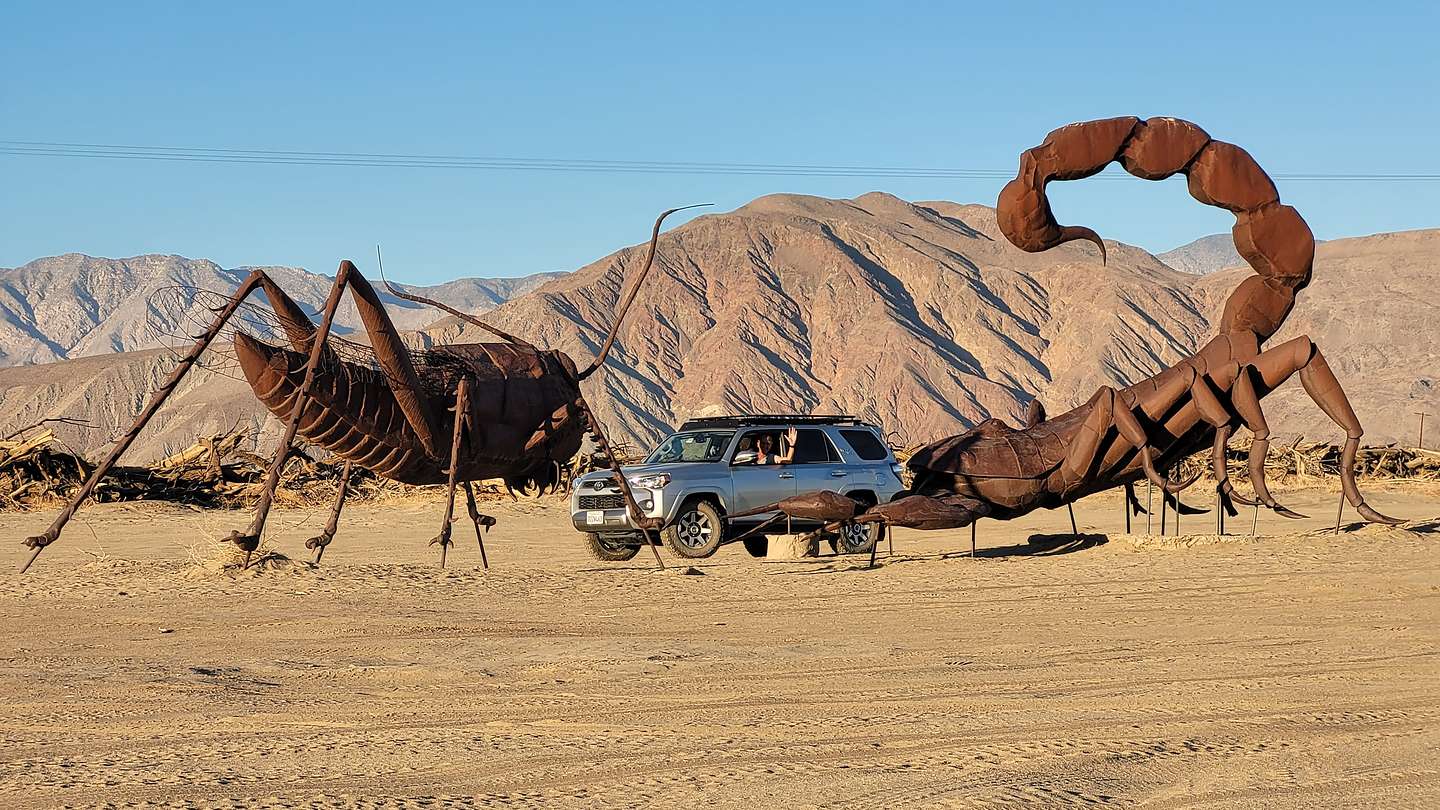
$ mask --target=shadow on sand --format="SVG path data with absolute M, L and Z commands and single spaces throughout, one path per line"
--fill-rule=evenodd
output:
M 1078 552 L 1104 545 L 1109 541 L 1107 535 L 1098 533 L 1074 535 L 1066 533 L 1055 535 L 1031 535 L 1026 543 L 977 549 L 972 556 L 977 559 L 1002 559 L 1016 557 L 1056 556 Z M 972 558 L 971 551 L 965 550 L 890 556 L 882 551 L 871 568 L 866 557 L 859 555 L 844 557 L 824 557 L 814 560 L 815 567 L 803 570 L 790 570 L 776 573 L 780 575 L 798 575 L 805 576 L 827 574 L 864 573 L 892 565 Z

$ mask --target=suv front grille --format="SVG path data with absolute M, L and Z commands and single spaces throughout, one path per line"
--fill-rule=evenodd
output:
M 621 494 L 607 494 L 603 495 L 578 495 L 578 507 L 583 510 L 599 510 L 624 508 L 624 500 Z

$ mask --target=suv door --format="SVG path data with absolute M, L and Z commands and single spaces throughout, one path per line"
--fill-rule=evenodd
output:
M 801 428 L 797 430 L 796 451 L 791 465 L 796 477 L 797 492 L 802 493 L 826 490 L 840 493 L 846 485 L 849 472 L 840 455 L 824 432 L 816 428 Z
M 734 465 L 734 455 L 748 442 L 753 447 L 755 438 L 763 433 L 778 434 L 784 431 L 778 428 L 748 429 L 741 436 L 727 460 L 730 465 L 734 496 L 733 502 L 729 508 L 731 512 L 744 511 L 768 504 L 797 494 L 796 477 L 791 465 L 756 465 L 752 464 Z M 764 519 L 765 515 L 756 519 Z

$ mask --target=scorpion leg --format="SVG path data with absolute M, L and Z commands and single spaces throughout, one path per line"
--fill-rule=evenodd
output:
M 484 530 L 495 525 L 497 520 L 493 517 L 481 514 L 478 510 L 475 495 L 470 481 L 464 481 L 463 486 L 466 496 L 468 513 L 475 527 L 478 544 L 482 559 L 482 567 L 488 570 L 488 560 L 483 541 Z
M 445 568 L 448 548 L 452 543 L 451 539 L 460 452 L 464 429 L 467 422 L 468 404 L 468 379 L 462 376 L 457 384 L 454 411 L 452 438 L 447 475 L 448 481 L 446 507 L 440 532 L 429 544 L 440 546 L 440 568 Z
M 216 316 L 188 353 L 181 358 L 168 378 L 153 393 L 146 407 L 74 494 L 51 525 L 42 534 L 28 538 L 22 543 L 33 551 L 20 569 L 23 574 L 34 562 L 45 547 L 57 540 L 62 530 L 83 502 L 91 496 L 102 477 L 109 472 L 176 388 L 183 377 L 193 366 L 248 296 L 258 288 L 264 286 L 268 294 L 271 288 L 278 289 L 263 271 L 256 270 L 249 274 L 225 305 L 215 310 Z M 292 313 L 288 311 L 281 316 L 289 320 Z
M 338 522 L 348 490 L 349 481 L 352 473 L 353 463 L 347 460 L 342 467 L 335 500 L 333 504 L 327 524 L 320 534 L 307 540 L 305 547 L 314 551 L 313 561 L 317 566 L 322 558 L 326 548 L 333 539 L 334 535 L 338 528 Z
M 1257 389 L 1256 376 L 1261 374 L 1253 364 L 1242 368 L 1233 391 L 1233 403 L 1242 420 L 1254 436 L 1248 459 L 1249 476 L 1258 501 L 1282 516 L 1294 519 L 1299 519 L 1307 516 L 1289 509 L 1278 503 L 1269 492 L 1264 475 L 1264 466 L 1269 444 L 1270 431 L 1259 403 L 1261 395 Z M 1259 385 L 1266 386 L 1262 375 Z M 1282 383 L 1288 373 L 1275 383 Z
M 1068 448 L 1060 467 L 1061 479 L 1066 490 L 1084 481 L 1086 476 L 1096 457 L 1101 443 L 1111 426 L 1115 400 L 1115 390 L 1105 385 L 1089 401 L 1089 412 L 1077 431 L 1074 439 Z
M 1183 481 L 1171 481 L 1159 475 L 1154 464 L 1154 452 L 1147 435 L 1134 413 L 1120 402 L 1120 407 L 1111 406 L 1115 427 L 1123 438 L 1138 450 L 1146 478 L 1165 493 L 1175 494 L 1194 483 L 1194 478 Z M 1100 394 L 1108 394 L 1111 400 L 1115 400 L 1115 391 L 1107 386 L 1102 388 Z
M 1256 357 L 1252 364 L 1262 375 L 1264 384 L 1271 390 L 1298 370 L 1303 388 L 1315 404 L 1334 422 L 1346 432 L 1346 441 L 1341 453 L 1340 475 L 1343 495 L 1368 522 L 1394 525 L 1404 521 L 1377 512 L 1366 503 L 1358 488 L 1355 477 L 1354 464 L 1363 430 L 1341 386 L 1319 348 L 1307 337 L 1299 337 L 1268 350 Z
M 1254 503 L 1236 493 L 1229 479 L 1226 464 L 1226 450 L 1228 439 L 1233 430 L 1233 417 L 1225 407 L 1212 387 L 1208 377 L 1203 374 L 1197 374 L 1191 389 L 1193 402 L 1202 419 L 1215 429 L 1215 438 L 1212 447 L 1212 470 L 1217 483 L 1217 507 L 1222 514 L 1217 514 L 1218 523 L 1223 533 L 1223 513 L 1233 517 L 1238 514 L 1232 501 L 1250 505 Z

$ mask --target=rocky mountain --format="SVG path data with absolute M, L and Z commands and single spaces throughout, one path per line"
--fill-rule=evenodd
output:
M 157 302 L 156 293 L 164 288 L 183 287 L 226 293 L 233 291 L 253 267 L 225 269 L 209 261 L 164 255 L 150 255 L 121 259 L 106 259 L 74 254 L 39 259 L 17 268 L 0 270 L 0 365 L 17 365 L 144 349 L 165 345 L 164 335 L 185 330 L 176 328 L 192 310 L 168 307 Z M 541 274 L 518 278 L 466 278 L 427 288 L 414 288 L 423 294 L 470 311 L 485 311 L 559 274 Z M 316 311 L 322 306 L 333 278 L 286 266 L 265 268 L 301 305 Z M 434 320 L 434 310 L 385 296 L 399 327 L 414 330 Z M 359 327 L 356 311 L 348 299 L 336 316 L 341 335 Z
M 1178 271 L 1139 248 L 1111 242 L 1105 266 L 1089 244 L 1069 245 L 1037 256 L 1014 249 L 998 234 L 992 208 L 943 202 L 911 203 L 880 193 L 852 200 L 783 195 L 766 196 L 732 212 L 700 217 L 662 235 L 655 267 L 624 326 L 607 367 L 584 385 L 589 399 L 614 437 L 646 444 L 686 417 L 729 412 L 849 412 L 881 422 L 898 442 L 917 442 L 951 434 L 992 415 L 1018 421 L 1031 397 L 1039 395 L 1053 415 L 1084 401 L 1102 384 L 1125 385 L 1176 361 L 1211 336 L 1225 299 L 1247 270 L 1199 276 Z M 1315 276 L 1279 339 L 1306 332 L 1318 342 L 1350 394 L 1372 442 L 1413 436 L 1413 410 L 1439 413 L 1440 305 L 1430 289 L 1440 257 L 1440 229 L 1339 240 L 1319 247 Z M 71 380 L 73 362 L 32 369 L 0 369 L 0 433 L 44 415 L 89 415 L 108 439 L 143 403 L 138 387 L 163 372 L 164 362 L 152 353 L 107 358 Z M 625 281 L 644 258 L 644 246 L 636 244 L 494 308 L 486 319 L 539 344 L 564 349 L 582 365 L 599 349 Z M 187 443 L 198 432 L 224 430 L 242 413 L 259 413 L 243 384 L 214 377 L 193 387 L 195 402 L 216 402 L 211 414 L 200 406 L 142 439 L 140 454 Z M 1335 439 L 1340 435 L 1293 381 L 1265 401 L 1276 435 Z M 443 318 L 414 336 L 425 344 L 487 340 L 474 328 Z
M 1171 250 L 1157 255 L 1160 260 L 1172 268 L 1188 273 L 1203 275 L 1227 268 L 1239 267 L 1245 265 L 1244 260 L 1235 249 L 1232 236 L 1227 233 L 1206 236 Z

